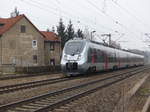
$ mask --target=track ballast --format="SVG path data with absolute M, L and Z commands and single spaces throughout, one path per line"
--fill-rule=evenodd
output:
M 147 68 L 139 69 L 139 67 L 137 71 L 137 69 L 123 73 L 117 74 L 113 76 L 98 80 L 93 81 L 86 83 L 75 86 L 61 90 L 45 94 L 28 99 L 21 101 L 5 105 L 1 106 L 0 107 L 0 111 L 6 112 L 4 111 L 10 111 L 8 112 L 14 111 L 19 112 L 17 111 L 28 112 L 41 112 L 41 111 L 45 112 L 49 110 L 52 110 L 59 107 L 60 106 L 70 102 L 81 97 L 85 96 L 98 90 L 104 88 L 121 81 L 132 76 L 137 74 L 149 68 Z

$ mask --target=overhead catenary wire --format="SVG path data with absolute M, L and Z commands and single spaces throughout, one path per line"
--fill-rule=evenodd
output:
M 57 15 L 57 12 L 53 10 L 48 9 L 50 8 L 46 8 L 44 7 L 43 9 L 43 6 L 42 8 L 40 4 L 30 3 L 32 2 L 22 1 L 28 5 L 34 6 L 35 7 L 48 13 L 52 14 L 53 13 L 55 15 Z M 71 19 L 71 18 L 65 15 L 62 16 L 67 19 Z
M 96 5 L 92 4 L 93 7 L 95 8 L 96 7 L 97 9 L 99 14 L 101 15 L 101 13 L 99 13 L 99 8 L 98 7 L 96 7 Z M 111 19 L 115 24 L 118 24 L 119 22 L 114 20 L 111 16 Z M 103 11 L 100 10 L 102 13 L 104 13 L 103 15 L 105 15 L 105 16 L 110 17 L 109 15 L 106 14 Z M 114 33 L 116 30 L 112 30 Z M 88 2 L 90 2 L 90 5 L 91 5 L 91 2 L 89 1 Z M 119 23 L 120 26 L 122 27 Z M 95 6 L 95 7 L 94 6 Z
M 28 1 L 25 1 L 26 3 L 35 6 L 35 7 L 42 9 L 42 10 L 47 11 L 49 12 L 48 10 L 50 10 L 50 12 L 51 12 L 56 15 L 57 13 L 56 11 L 52 11 L 52 9 L 51 10 L 49 8 L 46 8 L 47 9 L 39 7 L 41 6 L 41 4 L 44 5 L 45 7 L 50 7 L 48 5 L 43 4 L 39 2 L 35 2 L 35 1 L 33 2 L 33 0 L 31 0 L 29 3 Z M 115 31 L 112 29 L 101 24 L 99 24 L 101 28 L 101 27 L 105 29 L 106 29 L 111 31 Z M 67 19 L 71 19 L 68 17 L 68 14 L 69 16 L 72 16 L 72 18 L 74 18 L 73 15 L 69 15 L 70 14 L 63 11 L 63 12 L 65 15 L 64 16 L 65 18 L 67 18 Z M 84 23 L 84 25 L 86 25 L 87 26 L 87 23 L 92 22 L 93 22 L 85 19 L 82 19 L 87 21 L 87 23 Z M 53 10 L 55 10 L 54 7 Z M 83 24 L 83 21 L 82 21 L 82 24 Z M 77 22 L 78 20 L 76 20 Z M 80 19 L 79 21 L 81 21 Z M 45 10 L 48 9 L 48 10 Z M 32 2 L 32 3 L 31 3 Z M 39 5 L 40 5 L 40 6 Z M 82 17 L 82 16 L 81 17 Z M 75 19 L 74 19 L 75 20 Z
M 50 13 L 52 12 L 53 14 L 57 15 L 57 11 L 54 11 L 54 8 L 53 10 L 48 7 L 48 6 L 47 4 L 44 8 L 40 6 L 42 5 L 40 4 L 45 5 L 43 4 L 35 1 L 33 4 L 33 0 L 30 1 L 32 1 L 32 5 L 34 5 L 39 8 Z M 94 3 L 92 3 L 93 5 L 91 6 L 95 6 L 96 6 L 96 10 L 97 8 L 99 15 L 100 13 L 100 12 L 104 14 L 102 15 L 108 16 L 106 17 L 110 19 L 114 22 L 113 23 L 117 24 L 125 29 L 128 29 L 126 28 L 122 25 L 120 25 L 120 23 L 112 18 L 112 17 L 100 10 L 99 9 L 96 5 L 94 5 Z M 63 16 L 68 19 L 72 19 L 70 18 L 73 17 L 72 18 L 76 21 L 78 21 L 78 19 L 75 19 L 73 15 L 69 15 L 71 16 L 71 17 L 70 17 L 67 16 L 70 14 L 67 13 L 66 15 L 66 13 L 62 11 L 64 15 Z M 107 27 L 100 25 L 100 27 L 102 27 L 108 30 L 109 29 L 109 31 L 115 31 L 111 29 Z M 88 23 L 84 21 L 82 21 L 82 25 L 83 23 L 86 27 Z M 28 5 L 30 3 L 31 5 L 31 2 L 28 2 Z M 86 0 L 88 1 L 90 0 Z M 25 2 L 27 2 L 26 0 Z M 89 20 L 88 21 L 89 23 Z
M 145 27 L 150 28 L 150 25 L 149 27 L 146 23 L 145 25 L 145 21 L 144 23 L 141 19 L 140 20 L 138 16 L 137 18 L 137 16 L 133 14 L 128 10 L 127 9 L 116 2 L 112 0 L 112 2 L 125 12 L 129 15 L 135 19 L 133 20 L 137 20 L 136 21 L 141 23 L 144 27 L 147 26 Z
M 137 28 L 134 27 L 135 32 L 139 32 L 143 32 L 142 29 L 140 29 L 136 27 Z M 114 4 L 114 2 L 117 3 L 113 0 L 113 2 L 112 2 L 115 7 L 116 5 L 117 10 L 119 9 L 117 8 L 121 8 L 117 6 L 118 5 Z M 122 10 L 118 10 L 121 11 L 124 13 L 124 10 L 120 9 Z M 135 18 L 134 21 L 135 23 Z M 138 21 L 138 23 L 139 23 L 139 22 Z M 137 30 L 138 31 L 136 31 L 136 30 Z
M 100 8 L 99 10 L 99 6 L 98 8 L 95 4 L 88 0 L 85 0 L 90 4 L 96 9 L 97 9 L 98 12 L 102 12 L 99 14 L 102 14 L 106 16 L 112 21 L 116 24 L 125 29 L 129 31 L 130 33 L 131 31 L 129 29 L 122 24 L 120 23 L 110 16 L 102 11 Z
M 140 20 L 138 16 L 133 14 L 127 9 L 119 4 L 113 0 L 110 0 L 123 11 L 126 13 L 135 20 L 143 26 L 147 29 L 148 27 L 149 30 L 150 26 L 147 24 L 144 23 L 146 22 L 141 21 L 141 18 Z M 140 30 L 138 32 L 142 33 L 144 32 Z M 142 42 L 143 40 L 142 35 L 141 37 Z M 147 27 L 147 28 L 146 28 L 146 27 Z
M 60 5 L 56 4 L 58 5 L 55 7 L 52 7 L 56 5 L 51 5 L 51 6 L 47 4 L 45 4 L 36 0 L 30 0 L 30 2 L 34 3 L 41 6 L 41 5 L 48 9 L 49 10 L 56 12 L 57 12 L 57 8 L 56 7 Z M 61 10 L 61 14 L 62 12 L 64 15 L 75 16 L 73 15 L 72 14 L 67 12 L 68 11 Z M 59 8 L 61 8 L 60 6 Z M 50 7 L 50 8 L 49 9 L 49 7 Z
M 88 0 L 86 0 L 89 4 L 91 4 L 94 8 L 97 9 L 97 11 L 101 12 L 101 14 L 102 14 L 108 17 L 112 21 L 116 24 L 123 28 L 123 29 L 127 30 L 129 33 L 131 33 L 133 36 L 135 35 L 139 37 L 139 35 L 136 34 L 134 31 L 131 31 L 131 29 L 130 29 L 126 26 L 119 22 L 114 19 L 114 18 L 104 12 L 102 10 L 93 3 L 91 1 Z M 133 35 L 133 34 L 135 34 Z M 140 31 L 141 32 L 141 31 Z
M 111 28 L 111 29 L 109 28 L 109 31 L 112 31 L 112 33 L 117 31 Z M 103 25 L 100 24 L 101 28 Z M 106 28 L 104 27 L 105 29 L 107 28 L 108 29 L 108 27 L 106 27 Z M 84 5 L 79 3 L 80 5 Z M 96 24 L 98 24 L 96 23 Z M 77 2 L 77 1 L 76 1 Z M 99 13 L 99 12 L 98 13 Z M 100 14 L 99 14 L 100 15 Z
M 98 22 L 95 21 L 97 20 L 95 20 L 94 24 L 97 24 L 98 23 L 99 26 L 106 29 L 110 31 L 113 31 L 114 33 L 115 30 L 109 27 L 107 27 L 103 25 Z M 78 12 L 78 14 L 79 12 L 81 17 L 82 15 L 79 10 Z M 94 22 L 91 20 L 90 20 L 90 21 Z M 86 20 L 85 17 L 84 19 Z M 88 22 L 88 21 L 87 20 L 87 22 Z M 95 22 L 96 22 L 96 23 L 95 23 Z
M 78 14 L 78 18 L 82 19 L 82 20 L 87 22 L 90 23 L 88 22 L 95 24 L 95 22 L 88 17 L 81 16 L 83 15 L 80 11 L 76 10 L 72 10 L 70 6 L 64 6 L 66 7 L 70 7 L 70 9 L 68 11 L 76 12 Z M 99 27 L 112 31 L 115 31 L 113 29 L 105 26 L 99 23 L 98 22 Z
M 38 5 L 36 4 L 30 3 L 26 1 L 25 3 L 29 5 L 31 5 L 37 8 L 45 11 L 49 13 L 54 13 L 52 14 L 57 15 L 57 13 L 52 11 L 53 10 L 49 10 L 48 8 L 48 10 L 44 8 L 42 8 Z M 60 18 L 65 18 L 69 20 L 71 20 L 71 18 L 66 15 L 62 15 L 64 16 Z M 79 23 L 83 25 L 81 26 L 86 26 L 86 28 L 89 24 L 86 23 L 82 21 L 82 23 Z M 73 17 L 72 19 L 76 21 L 79 21 Z M 80 21 L 81 21 L 81 20 L 80 19 Z
M 91 22 L 89 23 L 93 23 L 93 21 L 91 20 L 86 19 L 88 18 L 83 17 L 81 13 L 78 11 L 78 14 L 80 14 L 80 18 L 81 18 L 88 23 Z M 62 10 L 60 11 L 68 16 L 72 16 L 72 18 L 75 16 L 70 13 L 66 11 Z M 111 28 L 110 28 L 98 23 L 100 25 L 98 26 L 108 30 L 113 31 L 115 31 Z M 41 5 L 45 5 L 46 7 L 50 7 L 47 5 L 43 4 Z M 36 2 L 40 4 L 40 2 L 35 1 L 36 4 Z M 54 8 L 53 8 L 54 10 L 56 9 Z M 35 0 L 30 0 L 33 1 Z M 60 2 L 59 3 L 60 5 Z M 59 6 L 59 8 L 60 8 L 60 7 Z
M 133 14 L 128 10 L 124 7 L 117 3 L 118 0 L 109 0 L 113 2 L 111 3 L 114 3 L 114 5 L 118 6 L 121 10 L 125 12 L 133 18 L 135 19 L 133 20 L 135 20 L 139 23 L 141 23 L 144 27 L 147 26 L 150 28 L 149 26 L 142 21 L 135 15 Z M 140 31 L 141 33 L 141 30 L 137 31 L 139 32 Z M 104 1 L 105 1 L 106 0 L 104 0 Z
M 96 10 L 100 13 L 98 14 L 102 14 L 106 16 L 106 18 L 107 16 L 109 20 L 110 20 L 115 24 L 120 26 L 124 28 L 123 24 L 122 26 L 121 24 L 122 23 L 120 23 L 110 16 L 102 11 L 103 10 L 99 9 L 100 8 L 95 5 L 95 4 L 88 0 L 86 0 L 88 3 L 96 9 L 98 9 Z
M 26 1 L 21 1 L 29 5 L 31 5 L 39 9 L 43 10 L 47 12 L 53 13 L 55 16 L 57 14 L 56 11 L 55 11 L 50 10 L 49 12 L 49 9 L 45 7 L 44 8 L 34 3 L 33 3 Z M 47 9 L 48 9 L 48 10 L 47 11 Z
M 109 17 L 107 19 L 111 20 L 113 23 L 118 24 L 118 21 L 117 21 L 109 15 L 108 14 L 104 12 L 92 2 L 90 0 L 86 0 L 87 2 L 97 10 L 100 15 L 102 15 L 102 14 L 106 16 L 107 17 Z
M 72 13 L 70 12 L 74 12 L 72 11 L 71 7 L 69 10 L 68 10 L 63 11 L 65 10 L 62 7 L 65 7 L 61 5 L 64 3 L 60 0 L 54 1 L 50 1 L 50 3 L 46 0 L 43 1 L 39 0 L 40 1 L 32 0 L 23 0 L 23 2 L 29 2 L 25 4 L 30 4 L 30 6 L 33 5 L 31 6 L 36 5 L 33 7 L 36 7 L 40 10 L 38 11 L 42 10 L 46 12 L 47 13 L 43 13 L 43 15 L 46 14 L 44 15 L 48 18 L 46 19 L 50 18 L 50 12 L 51 13 L 57 17 L 60 17 L 58 13 L 60 13 L 57 11 L 61 11 L 59 12 L 62 13 L 62 18 L 67 18 L 63 20 L 66 20 L 64 21 L 71 19 L 75 20 L 75 22 L 77 21 L 81 21 L 77 24 L 80 24 L 84 26 L 87 26 L 92 29 L 96 27 L 95 31 L 96 29 L 97 31 L 97 29 L 102 32 L 101 29 L 104 29 L 104 32 L 106 28 L 106 32 L 105 32 L 106 34 L 108 30 L 108 33 L 111 33 L 111 31 L 115 31 L 115 29 L 118 30 L 119 28 L 119 32 L 124 32 L 124 29 L 128 30 L 127 31 L 128 34 L 128 32 L 132 34 L 131 36 L 130 34 L 131 38 L 133 34 L 134 35 L 139 36 L 137 32 L 136 34 L 136 31 L 133 32 L 131 31 L 135 29 L 130 29 L 130 27 L 123 22 L 123 25 L 120 25 L 122 21 L 121 21 L 119 17 L 117 18 L 119 19 L 115 19 L 115 16 L 111 15 L 108 11 L 108 14 L 105 10 L 105 12 L 101 10 L 102 11 L 97 11 L 103 7 L 99 7 L 97 3 L 96 4 L 96 0 L 91 1 L 91 0 L 89 1 L 96 5 L 98 9 L 97 9 L 93 6 L 94 7 L 88 7 L 92 13 L 92 11 L 94 12 L 93 15 L 98 14 L 99 16 L 95 19 L 99 20 L 96 22 L 92 20 L 94 18 L 92 18 L 93 16 L 86 19 L 85 18 L 87 17 L 83 16 L 82 15 L 82 11 L 80 14 L 80 11 L 78 10 L 73 11 L 76 12 L 74 11 L 78 11 L 79 13 L 78 17 L 75 15 L 74 17 L 74 13 Z M 101 23 L 100 17 L 101 15 L 104 16 L 104 14 L 107 18 L 106 19 L 107 22 L 107 19 L 112 21 L 115 25 L 114 26 L 107 24 L 102 25 L 98 24 Z M 40 19 L 39 19 L 41 23 L 41 21 L 44 18 Z M 51 4 L 59 4 L 57 5 L 53 5 Z M 120 27 L 123 28 L 123 29 L 120 30 Z M 97 10 L 91 10 L 93 9 L 93 8 Z M 33 16 L 37 14 L 32 14 Z M 61 7 L 62 9 L 58 9 Z M 120 21 L 119 23 L 118 20 L 120 20 Z M 68 12 L 66 13 L 65 11 L 66 11 Z M 86 2 L 85 4 L 87 5 Z M 65 5 L 67 6 L 66 3 Z M 78 4 L 73 4 L 76 5 Z M 71 13 L 71 15 L 69 14 L 70 13 Z M 66 9 L 66 7 L 64 8 Z M 47 14 L 48 12 L 49 14 Z M 29 15 L 31 15 L 30 13 Z M 53 16 L 52 18 L 54 18 Z M 74 22 L 73 20 L 72 22 Z M 95 23 L 95 27 L 94 25 Z M 33 11 L 34 13 L 34 10 Z M 42 11 L 41 12 L 42 14 Z M 109 16 L 106 16 L 107 15 Z M 44 27 L 44 24 L 43 25 Z

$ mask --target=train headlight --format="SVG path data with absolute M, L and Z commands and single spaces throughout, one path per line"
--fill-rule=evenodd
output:
M 77 61 L 78 60 L 82 59 L 81 58 L 81 55 L 78 55 Z

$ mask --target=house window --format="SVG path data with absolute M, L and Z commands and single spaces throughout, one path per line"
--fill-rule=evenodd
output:
M 50 43 L 50 51 L 54 51 L 54 43 Z
M 55 59 L 50 59 L 50 64 L 51 66 L 55 66 Z
M 25 33 L 26 31 L 26 26 L 25 25 L 21 25 L 21 33 Z
M 10 57 L 11 61 L 12 59 L 12 64 L 15 65 L 16 63 L 16 57 Z
M 4 24 L 2 23 L 0 23 L 0 27 L 4 26 Z
M 33 48 L 37 48 L 37 40 L 32 40 L 32 46 Z
M 36 65 L 37 61 L 37 55 L 33 55 L 33 63 L 35 63 Z

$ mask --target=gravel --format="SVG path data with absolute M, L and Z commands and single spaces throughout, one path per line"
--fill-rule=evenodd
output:
M 25 83 L 35 81 L 43 80 L 51 78 L 55 78 L 62 77 L 62 74 L 49 74 L 51 75 L 48 74 L 46 75 L 45 75 L 41 76 L 43 75 L 39 76 L 29 77 L 21 78 L 13 79 L 9 80 L 11 79 L 7 80 L 0 80 L 0 86 L 13 85 L 14 84 Z
M 91 94 L 85 97 L 79 99 L 73 102 L 63 106 L 58 109 L 53 110 L 53 112 L 113 112 L 113 111 L 117 105 L 118 107 L 118 101 L 133 87 L 134 87 L 135 84 L 146 75 L 148 74 L 146 73 L 141 73 L 137 76 L 135 76 L 131 78 L 125 80 L 121 82 L 108 87 Z M 123 106 L 125 105 L 119 105 L 120 109 L 120 111 L 118 112 L 122 112 L 125 107 Z
M 100 90 L 87 96 L 74 101 L 74 102 L 68 104 L 63 106 L 58 109 L 52 110 L 55 112 L 96 112 L 112 112 L 120 99 L 127 92 L 142 78 L 146 75 L 145 71 L 144 73 L 140 73 L 140 75 L 132 77 L 121 82 L 108 87 Z M 91 81 L 100 78 L 98 79 L 105 77 L 106 75 L 106 74 L 104 75 L 98 75 L 90 77 L 80 78 L 82 79 L 71 80 L 67 82 L 63 82 L 55 84 L 48 85 L 35 88 L 18 91 L 12 93 L 4 94 L 0 95 L 0 105 L 1 105 L 17 101 L 21 100 L 42 94 L 58 90 L 72 86 L 87 82 L 87 81 Z M 117 71 L 116 73 L 120 72 L 121 71 Z M 123 108 L 123 105 L 120 106 Z M 107 74 L 109 74 L 108 72 Z M 12 82 L 13 84 L 13 81 Z
M 107 73 L 104 75 L 98 75 L 86 77 L 80 78 L 75 80 L 71 80 L 59 83 L 54 84 L 46 85 L 39 87 L 33 88 L 17 91 L 10 93 L 8 93 L 0 95 L 0 105 L 1 105 L 13 102 L 19 101 L 24 99 L 33 97 L 39 95 L 49 92 L 50 92 L 62 89 L 73 86 L 83 83 L 88 82 L 86 81 L 91 81 L 96 79 L 100 79 L 105 77 L 109 75 L 107 74 L 113 74 L 111 73 Z M 121 71 L 117 71 L 114 73 L 119 73 L 123 71 Z
M 139 89 L 136 93 L 130 100 L 128 107 L 128 111 L 131 112 L 142 111 L 143 107 L 146 102 L 146 101 L 150 95 L 150 76 L 145 82 Z

